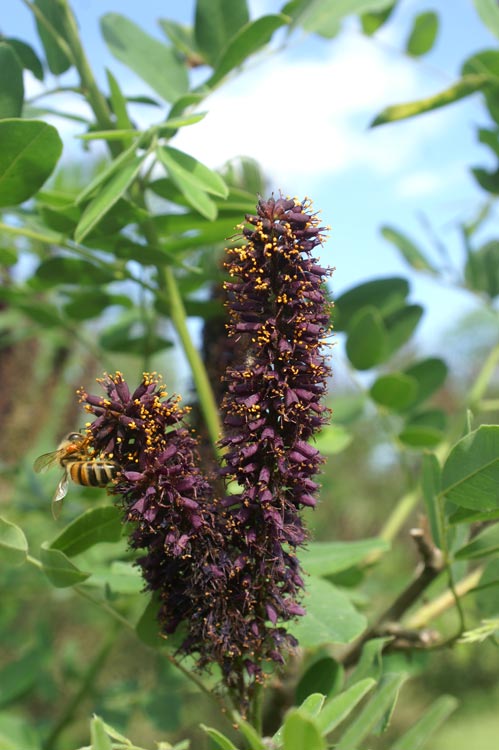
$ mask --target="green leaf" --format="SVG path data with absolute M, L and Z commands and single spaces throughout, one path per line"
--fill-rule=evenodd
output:
M 346 346 L 347 355 L 354 367 L 359 370 L 368 370 L 383 360 L 386 342 L 386 333 L 380 313 L 375 307 L 365 307 L 356 314 L 350 324 Z
M 376 692 L 368 703 L 342 736 L 336 746 L 336 750 L 356 750 L 363 741 L 375 728 L 378 723 L 383 720 L 384 716 L 392 710 L 400 689 L 408 677 L 404 674 L 385 674 Z
M 163 349 L 172 347 L 173 343 L 169 340 L 163 338 L 151 332 L 146 332 L 139 316 L 137 310 L 132 309 L 129 314 L 125 314 L 118 322 L 110 326 L 102 332 L 99 338 L 99 345 L 104 351 L 115 352 L 124 352 L 141 356 L 148 354 L 152 354 Z M 142 327 L 142 331 L 136 335 L 131 332 L 138 326 Z
M 112 750 L 112 743 L 106 731 L 104 723 L 100 717 L 94 716 L 91 721 L 90 727 L 91 741 L 91 750 Z
M 2 146 L 0 153 L 0 207 L 20 204 L 35 194 L 50 175 L 55 167 L 62 151 L 62 142 L 55 128 L 41 121 L 30 120 L 11 119 L 0 121 L 0 142 Z
M 442 410 L 436 409 L 432 409 L 413 414 L 408 418 L 404 427 L 398 436 L 400 441 L 406 445 L 417 449 L 426 448 L 431 449 L 440 443 L 445 437 L 444 433 L 446 428 L 446 415 Z
M 116 542 L 121 538 L 122 530 L 121 512 L 114 506 L 93 508 L 85 512 L 68 525 L 50 544 L 50 549 L 57 549 L 65 553 L 69 557 L 77 555 L 97 544 L 103 542 Z
M 267 15 L 247 24 L 235 36 L 228 45 L 217 64 L 214 72 L 205 85 L 212 88 L 217 84 L 231 71 L 240 66 L 252 55 L 269 43 L 275 31 L 287 23 L 289 19 L 282 15 Z
M 287 714 L 284 722 L 282 734 L 284 750 L 322 750 L 326 750 L 326 745 L 322 737 L 316 722 L 309 715 L 298 708 L 290 710 Z
M 431 396 L 434 392 L 438 390 L 445 381 L 448 372 L 448 368 L 444 361 L 438 358 L 427 358 L 416 363 L 406 368 L 403 372 L 408 376 L 416 380 L 418 384 L 418 391 L 417 396 L 414 401 L 409 405 L 414 408 Z
M 364 283 L 352 288 L 335 300 L 334 317 L 334 324 L 337 331 L 348 331 L 352 321 L 361 308 L 369 306 L 375 307 L 384 318 L 403 306 L 409 291 L 409 285 L 406 279 L 395 277 L 378 279 Z
M 499 557 L 489 561 L 485 567 L 483 574 L 481 575 L 479 583 L 474 593 L 474 597 L 479 614 L 482 619 L 496 617 L 499 613 L 499 599 L 498 595 L 499 579 Z
M 252 750 L 266 750 L 266 746 L 263 739 L 252 725 L 241 716 L 235 713 L 235 717 L 237 721 L 238 728 L 245 738 L 249 747 Z
M 478 522 L 487 522 L 499 520 L 499 507 L 492 511 L 487 511 L 483 512 L 479 511 L 471 510 L 462 507 L 453 512 L 452 512 L 448 519 L 450 524 L 459 524 L 463 523 L 468 524 Z
M 394 639 L 391 637 L 379 637 L 368 640 L 363 646 L 360 659 L 351 675 L 348 681 L 350 685 L 354 685 L 359 681 L 369 677 L 377 679 L 382 675 L 382 655 L 384 647 Z
M 59 550 L 50 548 L 47 543 L 43 543 L 41 547 L 40 554 L 43 570 L 52 585 L 58 588 L 70 587 L 83 582 L 91 575 L 82 571 L 69 560 L 64 553 Z
M 391 3 L 385 10 L 377 12 L 370 12 L 362 14 L 361 19 L 362 29 L 363 33 L 369 36 L 373 35 L 389 18 L 396 5 L 395 0 L 391 0 Z
M 42 744 L 39 732 L 34 728 L 32 724 L 27 722 L 25 717 L 22 713 L 16 714 L 12 711 L 0 712 L 0 746 L 2 750 L 38 750 L 42 750 Z
M 381 227 L 381 233 L 383 237 L 394 245 L 399 250 L 402 257 L 407 262 L 409 266 L 417 270 L 424 270 L 436 275 L 436 268 L 430 263 L 422 252 L 408 236 L 391 226 L 386 225 Z
M 403 373 L 392 373 L 387 375 L 381 376 L 376 380 L 370 390 L 370 394 L 374 401 L 382 406 L 395 411 L 400 411 L 405 409 L 413 400 L 418 391 L 418 385 L 415 379 Z
M 490 84 L 491 80 L 488 75 L 467 75 L 448 88 L 437 94 L 417 101 L 391 106 L 383 110 L 372 122 L 370 126 L 374 127 L 388 123 L 410 118 L 448 105 L 473 94 Z
M 127 102 L 125 97 L 122 92 L 118 82 L 110 70 L 106 69 L 106 73 L 110 94 L 111 106 L 116 119 L 116 128 L 122 130 L 133 129 L 133 125 L 128 114 L 127 107 Z
M 3 40 L 10 45 L 16 54 L 24 69 L 30 70 L 38 80 L 42 81 L 44 76 L 42 64 L 38 56 L 30 45 L 23 41 L 16 38 L 8 37 Z
M 419 14 L 415 17 L 410 35 L 407 43 L 406 50 L 408 54 L 414 57 L 422 56 L 431 50 L 437 37 L 439 22 L 437 14 L 431 11 Z
M 50 71 L 57 76 L 65 72 L 71 67 L 72 63 L 63 50 L 51 31 L 46 28 L 44 24 L 36 20 L 37 31 L 43 46 Z M 70 12 L 56 0 L 34 0 L 34 5 L 37 6 L 45 18 L 56 32 L 59 37 L 64 41 L 67 37 L 67 33 L 64 21 L 67 12 Z
M 167 102 L 173 102 L 188 90 L 188 75 L 185 67 L 179 60 L 173 48 L 163 44 L 145 32 L 137 25 L 122 15 L 115 13 L 108 13 L 101 18 L 101 30 L 104 38 L 112 54 L 119 60 L 132 70 Z
M 140 137 L 115 159 L 111 162 L 101 171 L 90 182 L 74 199 L 74 203 L 78 205 L 84 201 L 89 197 L 104 183 L 109 180 L 111 176 L 125 165 L 133 161 L 142 138 Z
M 164 644 L 164 640 L 160 636 L 159 632 L 158 613 L 160 606 L 160 602 L 156 595 L 152 595 L 137 623 L 135 627 L 136 634 L 141 641 L 152 648 L 157 648 Z
M 4 565 L 22 565 L 26 560 L 28 549 L 28 545 L 27 540 L 22 529 L 0 516 L 0 559 Z
M 232 743 L 230 739 L 228 738 L 218 730 L 207 726 L 201 723 L 200 726 L 207 735 L 212 739 L 216 746 L 222 750 L 237 750 L 236 746 Z
M 191 156 L 174 148 L 167 146 L 157 148 L 157 155 L 168 171 L 173 181 L 176 182 L 176 178 L 181 177 L 183 182 L 191 185 L 201 190 L 220 197 L 225 198 L 228 196 L 228 189 L 223 179 L 216 173 Z
M 472 541 L 460 548 L 455 554 L 455 559 L 470 559 L 472 560 L 490 556 L 499 551 L 499 523 L 487 528 L 472 539 Z
M 194 38 L 194 29 L 190 26 L 186 26 L 170 19 L 158 19 L 158 23 L 161 28 L 178 52 L 186 57 L 190 61 L 199 58 L 199 51 L 197 50 Z
M 332 424 L 322 428 L 316 439 L 315 446 L 323 455 L 333 455 L 341 452 L 347 448 L 351 443 L 353 439 L 353 435 L 346 430 L 342 425 Z
M 499 37 L 499 8 L 494 0 L 473 0 L 477 12 L 483 22 L 496 37 Z
M 249 15 L 246 0 L 197 0 L 196 4 L 195 25 L 194 33 L 197 46 L 207 63 L 214 66 L 224 49 L 232 38 L 249 20 Z
M 115 295 L 109 294 L 99 288 L 94 287 L 84 291 L 77 291 L 71 294 L 69 302 L 64 305 L 64 313 L 74 320 L 88 320 L 99 316 L 108 308 L 114 305 L 119 305 L 128 308 L 133 307 L 133 302 L 128 295 Z
M 342 396 L 335 398 L 333 405 L 333 418 L 335 423 L 345 424 L 349 424 L 356 421 L 363 413 L 367 400 L 364 393 L 356 393 Z
M 24 96 L 23 71 L 18 57 L 10 45 L 0 40 L 0 69 L 1 73 L 0 82 L 0 119 L 11 118 L 16 118 L 21 116 Z
M 94 228 L 124 194 L 134 181 L 138 175 L 143 162 L 143 157 L 136 157 L 119 169 L 114 175 L 85 209 L 79 222 L 74 235 L 76 242 L 81 243 L 84 239 Z
M 467 285 L 472 290 L 486 293 L 491 300 L 499 295 L 499 241 L 492 240 L 487 242 L 477 250 L 469 254 L 464 272 Z
M 36 276 L 43 284 L 47 288 L 64 284 L 93 285 L 106 284 L 116 279 L 115 275 L 112 269 L 96 265 L 84 259 L 59 256 L 55 256 L 43 261 L 38 267 L 35 273 Z
M 300 708 L 303 712 L 312 717 L 317 717 L 320 713 L 324 704 L 325 700 L 325 696 L 319 693 L 311 693 L 304 699 L 300 706 Z
M 441 484 L 441 471 L 439 462 L 435 454 L 429 453 L 425 453 L 423 457 L 421 482 L 426 512 L 429 522 L 433 541 L 438 548 L 442 548 L 443 538 L 442 519 L 439 504 L 439 496 Z
M 390 746 L 390 750 L 418 750 L 424 745 L 431 734 L 433 734 L 456 708 L 458 704 L 457 699 L 452 696 L 444 695 L 437 698 L 421 719 L 407 731 L 404 734 L 400 739 Z
M 0 706 L 5 706 L 20 698 L 33 687 L 39 676 L 43 668 L 44 654 L 40 647 L 35 646 L 18 659 L 14 661 L 10 661 L 0 669 Z M 2 737 L 0 732 L 0 748 L 3 750 Z
M 452 449 L 443 467 L 442 480 L 442 493 L 448 499 L 457 505 L 472 509 L 483 511 L 494 510 L 499 506 L 499 426 L 491 425 L 483 425 L 475 431 L 470 433 L 460 440 Z
M 312 663 L 306 670 L 298 682 L 295 693 L 295 702 L 299 704 L 304 702 L 307 698 L 315 693 L 320 694 L 322 698 L 336 692 L 341 685 L 343 678 L 344 670 L 336 660 L 329 656 L 323 656 Z
M 341 23 L 348 15 L 359 15 L 370 12 L 381 12 L 393 4 L 393 0 L 301 0 L 301 2 L 288 3 L 283 9 L 284 13 L 291 14 L 297 23 L 307 31 L 328 38 L 335 37 L 341 27 Z
M 348 717 L 365 695 L 372 690 L 376 683 L 374 679 L 368 678 L 357 682 L 340 694 L 327 701 L 318 717 L 317 722 L 323 735 L 326 735 L 333 731 L 344 719 Z
M 85 585 L 100 589 L 104 589 L 114 594 L 120 594 L 129 595 L 138 594 L 144 590 L 144 581 L 138 568 L 131 563 L 117 560 L 102 568 L 93 570 L 92 575 L 86 580 Z
M 408 341 L 416 329 L 423 315 L 424 311 L 422 306 L 415 304 L 402 307 L 384 318 L 384 324 L 386 331 L 386 337 L 385 360 L 394 353 Z
M 477 167 L 471 169 L 472 174 L 482 189 L 494 195 L 499 194 L 499 169 L 490 171 L 482 168 Z
M 305 550 L 300 553 L 300 560 L 307 573 L 316 576 L 329 576 L 350 568 L 361 563 L 374 552 L 384 552 L 390 549 L 389 543 L 383 539 L 374 538 L 348 542 L 310 542 Z
M 304 603 L 308 613 L 289 626 L 289 630 L 298 640 L 302 647 L 317 648 L 320 644 L 339 643 L 349 643 L 364 631 L 366 624 L 366 618 L 357 612 L 346 595 L 334 586 L 323 579 L 312 576 L 307 580 L 307 596 Z

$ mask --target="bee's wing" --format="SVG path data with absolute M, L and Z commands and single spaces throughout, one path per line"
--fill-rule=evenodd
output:
M 69 480 L 67 471 L 65 471 L 59 482 L 55 491 L 52 501 L 52 505 L 51 505 L 53 517 L 57 520 L 59 518 L 62 508 L 62 502 L 67 493 L 68 489 Z
M 35 460 L 33 465 L 34 471 L 38 473 L 46 470 L 59 461 L 61 454 L 61 450 L 58 450 L 43 454 Z

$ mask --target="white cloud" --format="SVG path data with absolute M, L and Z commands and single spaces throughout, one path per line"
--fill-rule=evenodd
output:
M 345 33 L 331 44 L 316 41 L 305 59 L 296 59 L 296 54 L 277 57 L 238 77 L 207 99 L 206 106 L 209 113 L 201 125 L 183 129 L 174 144 L 212 166 L 218 166 L 232 156 L 243 154 L 255 157 L 279 184 L 286 184 L 290 179 L 314 183 L 323 177 L 357 165 L 383 174 L 392 173 L 412 161 L 419 147 L 445 126 L 446 116 L 420 119 L 417 126 L 406 124 L 372 130 L 367 129 L 370 120 L 386 105 L 426 95 L 428 86 L 414 64 L 355 33 Z

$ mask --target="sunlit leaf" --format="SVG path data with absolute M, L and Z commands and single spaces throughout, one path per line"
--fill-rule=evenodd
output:
M 424 270 L 436 274 L 436 270 L 423 253 L 409 237 L 398 230 L 391 226 L 386 225 L 381 227 L 381 233 L 385 239 L 392 243 L 399 251 L 404 260 L 413 268 L 417 270 Z
M 440 465 L 436 456 L 430 452 L 423 455 L 422 474 L 421 481 L 426 512 L 430 525 L 433 540 L 438 548 L 441 548 L 443 537 L 442 520 L 439 505 L 439 497 L 441 482 L 441 472 Z
M 311 575 L 307 580 L 307 595 L 303 602 L 307 611 L 306 615 L 301 617 L 287 629 L 296 637 L 302 647 L 317 648 L 320 644 L 337 643 L 348 643 L 362 633 L 366 625 L 366 618 L 356 611 L 348 597 L 343 594 L 340 590 L 325 580 Z
M 203 724 L 200 724 L 201 729 L 210 737 L 213 742 L 215 746 L 221 750 L 238 750 L 229 738 L 228 738 L 218 730 L 207 726 Z
M 442 493 L 450 500 L 457 505 L 482 511 L 493 510 L 499 507 L 499 426 L 493 425 L 483 425 L 467 435 L 454 445 L 444 465 L 442 475 Z
M 116 119 L 116 129 L 133 129 L 133 125 L 128 114 L 126 98 L 122 92 L 117 80 L 110 70 L 106 69 L 106 74 L 110 92 L 110 97 L 112 109 Z
M 348 330 L 354 318 L 361 308 L 369 306 L 375 307 L 384 318 L 403 306 L 409 291 L 409 285 L 406 279 L 397 277 L 392 278 L 376 279 L 356 286 L 341 295 L 335 300 L 334 317 L 334 324 L 336 329 L 341 331 Z
M 90 573 L 83 572 L 77 566 L 73 564 L 65 554 L 59 550 L 50 548 L 45 542 L 41 547 L 40 554 L 43 570 L 52 585 L 58 588 L 70 587 L 83 582 L 89 577 Z
M 481 90 L 491 82 L 489 75 L 467 75 L 451 86 L 435 95 L 416 101 L 387 107 L 371 122 L 371 128 L 388 123 L 410 118 L 443 107 L 477 92 Z
M 367 704 L 344 733 L 336 746 L 337 750 L 357 750 L 363 741 L 375 728 L 384 717 L 392 711 L 400 689 L 407 678 L 406 674 L 386 674 L 383 678 L 375 693 Z
M 104 542 L 116 542 L 121 538 L 123 525 L 121 519 L 121 512 L 115 506 L 109 506 L 89 509 L 64 528 L 50 544 L 50 549 L 57 549 L 65 553 L 69 557 L 77 555 L 96 544 Z
M 309 696 L 314 693 L 320 693 L 323 697 L 337 691 L 341 686 L 344 673 L 343 667 L 336 660 L 329 656 L 323 656 L 311 664 L 305 671 L 301 677 L 296 687 L 295 694 L 295 699 L 296 703 L 301 703 Z
M 177 149 L 167 146 L 157 148 L 157 153 L 159 158 L 165 166 L 173 180 L 181 175 L 183 181 L 189 183 L 203 191 L 225 198 L 228 194 L 228 189 L 223 179 L 215 172 L 204 165 L 193 157 Z
M 479 559 L 493 555 L 499 551 L 499 524 L 495 524 L 475 536 L 472 541 L 460 548 L 455 554 L 455 559 Z
M 84 239 L 109 211 L 135 180 L 139 173 L 144 159 L 140 157 L 135 157 L 116 172 L 97 195 L 89 204 L 84 211 L 75 231 L 75 241 L 81 243 Z
M 347 355 L 352 364 L 359 370 L 366 370 L 371 368 L 383 361 L 386 343 L 386 333 L 380 313 L 375 307 L 365 307 L 356 314 L 350 323 L 346 347 Z
M 38 56 L 32 47 L 24 41 L 16 38 L 6 37 L 3 40 L 11 46 L 24 68 L 31 71 L 38 80 L 43 80 L 43 69 L 42 64 Z
M 57 76 L 65 72 L 71 67 L 72 63 L 51 31 L 40 21 L 35 17 L 38 34 L 43 46 L 50 71 Z M 55 31 L 60 39 L 66 40 L 67 32 L 64 22 L 66 15 L 70 10 L 62 9 L 58 0 L 34 0 L 34 4 L 40 11 L 46 20 Z
M 437 698 L 421 719 L 408 730 L 403 735 L 400 739 L 390 746 L 390 750 L 418 750 L 425 745 L 427 740 L 441 725 L 456 708 L 458 704 L 458 700 L 454 696 L 444 695 Z
M 413 409 L 427 399 L 443 385 L 447 376 L 448 369 L 446 364 L 442 359 L 434 357 L 430 357 L 407 367 L 404 371 L 406 375 L 416 380 L 418 384 L 418 390 L 416 398 L 411 402 L 410 407 Z
M 223 79 L 229 72 L 242 65 L 247 58 L 269 43 L 274 32 L 289 21 L 284 15 L 267 15 L 249 23 L 238 32 L 228 45 L 217 64 L 213 74 L 207 82 L 206 86 L 213 87 Z
M 107 13 L 101 19 L 101 29 L 105 40 L 112 54 L 140 77 L 167 102 L 173 102 L 188 89 L 188 76 L 185 66 L 180 62 L 174 49 L 162 43 L 145 32 L 137 25 L 122 15 L 115 13 Z
M 333 731 L 344 719 L 348 717 L 365 695 L 372 690 L 376 683 L 374 679 L 370 678 L 366 678 L 357 682 L 340 694 L 327 701 L 318 717 L 318 724 L 323 735 L 326 735 Z
M 407 43 L 406 50 L 408 54 L 414 57 L 422 56 L 431 50 L 437 37 L 439 23 L 437 14 L 431 10 L 420 14 L 415 17 L 413 22 L 413 26 Z
M 310 574 L 317 576 L 330 576 L 360 563 L 370 556 L 374 552 L 381 552 L 388 551 L 390 547 L 389 543 L 382 539 L 374 538 L 348 542 L 310 542 L 307 547 L 300 555 L 300 559 L 305 570 Z
M 343 451 L 350 445 L 353 439 L 353 435 L 349 432 L 340 424 L 331 424 L 323 427 L 317 437 L 315 442 L 315 446 L 323 455 L 333 455 Z
M 28 549 L 28 542 L 21 528 L 1 517 L 0 518 L 0 559 L 5 566 L 11 565 L 15 566 L 23 564 L 26 560 Z
M 371 397 L 380 405 L 389 409 L 396 411 L 404 410 L 413 400 L 418 391 L 418 385 L 415 379 L 403 373 L 389 373 L 391 374 L 381 376 L 375 381 L 370 390 Z
M 35 120 L 7 119 L 0 122 L 0 206 L 12 206 L 22 203 L 36 193 L 53 171 L 62 152 L 62 142 L 56 129 L 44 122 Z
M 476 9 L 482 21 L 496 37 L 499 37 L 499 8 L 495 0 L 473 0 Z
M 20 117 L 22 110 L 24 94 L 23 74 L 21 64 L 18 57 L 10 45 L 0 40 L 0 119 Z
M 283 12 L 292 16 L 296 23 L 308 31 L 329 38 L 336 36 L 341 26 L 341 22 L 349 15 L 359 15 L 370 12 L 381 12 L 393 4 L 393 0 L 295 0 L 284 5 Z
M 100 717 L 94 716 L 90 723 L 91 745 L 91 750 L 112 750 L 112 742 L 106 731 L 104 723 Z
M 292 709 L 287 713 L 282 730 L 283 746 L 284 750 L 317 750 L 326 750 L 326 745 L 315 720 L 299 708 Z
M 197 0 L 196 5 L 195 24 L 194 33 L 197 46 L 207 63 L 214 66 L 224 49 L 232 38 L 249 20 L 249 15 L 246 0 Z

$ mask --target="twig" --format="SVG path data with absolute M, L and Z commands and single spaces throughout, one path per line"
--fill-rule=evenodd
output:
M 395 600 L 377 619 L 351 648 L 345 652 L 341 660 L 344 666 L 350 666 L 358 662 L 364 644 L 369 640 L 380 635 L 385 634 L 391 629 L 396 628 L 401 617 L 444 569 L 445 565 L 442 553 L 434 544 L 423 528 L 411 529 L 410 534 L 418 549 L 422 562 L 422 566 L 414 579 L 399 595 Z M 406 638 L 409 630 L 399 631 L 404 633 Z M 433 635 L 430 640 L 433 645 L 434 641 Z M 420 648 L 422 644 L 420 635 Z

